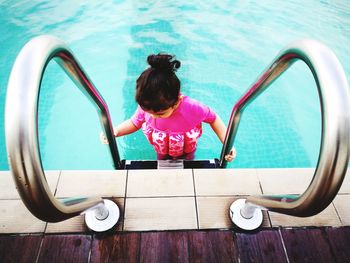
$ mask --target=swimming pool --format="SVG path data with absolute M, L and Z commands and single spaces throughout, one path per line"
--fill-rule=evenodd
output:
M 294 39 L 313 38 L 326 44 L 336 53 L 348 76 L 350 72 L 350 4 L 346 1 L 279 1 L 277 6 L 276 1 L 223 1 L 217 4 L 210 1 L 150 1 L 146 3 L 135 1 L 87 1 L 56 1 L 18 1 L 14 4 L 4 0 L 0 4 L 0 41 L 2 45 L 0 65 L 0 170 L 8 169 L 4 139 L 3 115 L 7 81 L 13 62 L 21 47 L 32 37 L 43 34 L 55 35 L 68 44 L 108 104 L 113 121 L 115 125 L 132 115 L 136 107 L 134 100 L 135 80 L 145 68 L 147 54 L 162 52 L 174 53 L 183 64 L 178 73 L 182 85 L 182 92 L 211 106 L 227 124 L 234 104 L 283 47 Z M 298 62 L 247 108 L 242 119 L 235 143 L 238 155 L 231 167 L 251 168 L 256 167 L 314 167 L 317 161 L 321 128 L 318 96 L 311 73 L 302 62 Z M 43 164 L 46 169 L 113 169 L 108 148 L 99 142 L 100 124 L 94 108 L 53 61 L 48 67 L 44 77 L 39 105 L 39 135 Z M 142 133 L 138 133 L 117 139 L 122 159 L 154 159 L 155 155 Z M 221 150 L 221 144 L 208 126 L 206 126 L 196 154 L 197 159 L 219 158 Z

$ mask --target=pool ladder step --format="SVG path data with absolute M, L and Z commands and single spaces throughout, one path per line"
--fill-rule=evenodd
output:
M 158 160 L 157 163 L 157 169 L 184 169 L 184 161 L 182 160 Z
M 125 168 L 130 170 L 137 169 L 191 169 L 196 168 L 194 169 L 207 168 L 205 169 L 214 168 L 219 168 L 219 160 L 217 159 L 213 159 L 211 160 L 191 160 L 193 161 L 185 160 L 151 160 L 153 161 L 147 160 L 126 160 L 125 163 Z

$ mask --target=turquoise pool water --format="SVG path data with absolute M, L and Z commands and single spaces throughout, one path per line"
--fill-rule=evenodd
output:
M 182 83 L 182 92 L 211 106 L 227 123 L 234 104 L 285 45 L 296 39 L 311 38 L 321 41 L 330 47 L 340 59 L 348 76 L 350 72 L 350 5 L 348 1 L 221 1 L 217 3 L 210 1 L 120 1 L 75 1 L 62 0 L 56 1 L 0 1 L 0 40 L 1 46 L 0 59 L 0 170 L 8 169 L 5 146 L 3 121 L 5 96 L 8 77 L 16 56 L 23 45 L 33 37 L 43 34 L 56 35 L 68 44 L 108 104 L 114 125 L 131 116 L 136 107 L 134 100 L 135 80 L 145 68 L 147 55 L 163 51 L 175 54 L 182 63 L 178 75 Z M 243 116 L 235 143 L 239 155 L 230 167 L 312 167 L 316 165 L 320 143 L 320 114 L 317 91 L 309 70 L 300 61 L 289 70 L 247 108 Z M 95 109 L 53 61 L 48 67 L 44 77 L 39 107 L 39 128 L 40 144 L 44 167 L 48 169 L 112 169 L 112 164 L 107 147 L 100 144 L 98 137 L 101 129 Z M 155 159 L 154 152 L 140 132 L 117 139 L 122 159 Z M 207 125 L 198 147 L 196 159 L 219 158 L 221 144 Z

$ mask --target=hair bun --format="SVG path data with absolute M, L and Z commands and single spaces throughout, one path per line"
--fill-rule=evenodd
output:
M 176 57 L 168 54 L 162 54 L 160 53 L 156 55 L 149 55 L 147 59 L 148 64 L 153 68 L 155 69 L 167 71 L 175 72 L 181 65 L 180 61 L 173 59 Z

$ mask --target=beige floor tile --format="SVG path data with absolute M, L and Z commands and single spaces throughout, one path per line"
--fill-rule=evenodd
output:
M 1 188 L 0 195 L 0 199 L 20 199 L 19 193 L 17 191 L 14 180 L 10 171 L 0 171 L 0 190 Z
M 19 193 L 17 191 L 14 180 L 10 171 L 0 171 L 0 199 L 20 199 Z M 46 171 L 45 174 L 50 188 L 53 194 L 55 193 L 56 188 L 59 177 L 60 171 Z
M 232 203 L 236 200 L 240 198 L 245 198 L 243 197 L 234 196 L 230 197 L 197 197 L 198 216 L 199 222 L 199 229 L 214 229 L 223 228 L 225 229 L 230 228 L 237 228 L 232 222 L 229 213 L 229 209 Z M 269 220 L 268 215 L 264 210 L 264 219 L 261 227 L 270 227 L 270 223 Z
M 191 169 L 164 169 L 162 170 L 129 170 L 128 174 L 127 197 L 157 197 L 180 196 L 194 196 L 193 178 Z
M 61 222 L 53 223 L 48 223 L 46 230 L 46 233 L 72 233 L 83 232 L 87 232 L 90 230 L 86 227 L 85 223 L 85 219 L 84 215 L 80 215 L 75 217 L 74 217 Z
M 350 194 L 345 194 L 347 195 L 337 195 L 333 202 L 343 225 L 349 226 L 350 224 Z
M 174 197 L 172 198 L 127 198 L 126 202 L 124 224 L 124 231 L 137 231 L 160 230 L 191 229 L 197 229 L 197 222 L 195 204 L 195 197 Z
M 55 194 L 57 187 L 60 175 L 60 171 L 56 171 L 50 170 L 52 171 L 45 171 L 45 175 L 49 186 L 53 194 Z
M 338 216 L 333 204 L 330 204 L 327 208 L 320 213 L 314 216 L 308 217 L 298 217 L 281 214 L 273 212 L 268 212 L 271 220 L 272 226 L 294 227 L 311 226 L 318 226 L 316 227 L 325 226 L 334 226 L 332 227 L 342 226 Z
M 0 233 L 35 233 L 44 232 L 45 227 L 47 223 L 40 220 L 33 216 L 25 206 L 21 200 L 0 200 Z
M 61 171 L 60 181 L 58 185 L 57 190 L 56 196 L 59 197 L 89 196 L 117 197 L 125 197 L 126 174 L 126 170 L 120 171 L 111 170 L 111 171 Z
M 344 179 L 341 187 L 339 193 L 346 194 L 350 194 L 350 170 L 349 168 Z
M 262 190 L 264 194 L 301 194 L 306 190 L 310 183 L 312 179 L 314 172 L 314 168 L 293 168 L 289 169 L 257 169 L 257 173 L 261 184 Z
M 194 172 L 196 195 L 199 196 L 209 196 L 232 195 L 240 195 L 261 194 L 258 177 L 257 177 L 255 169 L 195 169 Z
M 64 221 L 56 223 L 48 223 L 46 230 L 46 233 L 66 233 L 89 232 L 89 230 L 86 225 L 85 222 L 85 217 L 84 215 L 80 215 Z M 116 202 L 120 210 L 120 216 L 116 229 L 118 231 L 122 231 L 123 221 L 124 202 L 124 198 L 112 198 L 113 201 Z

